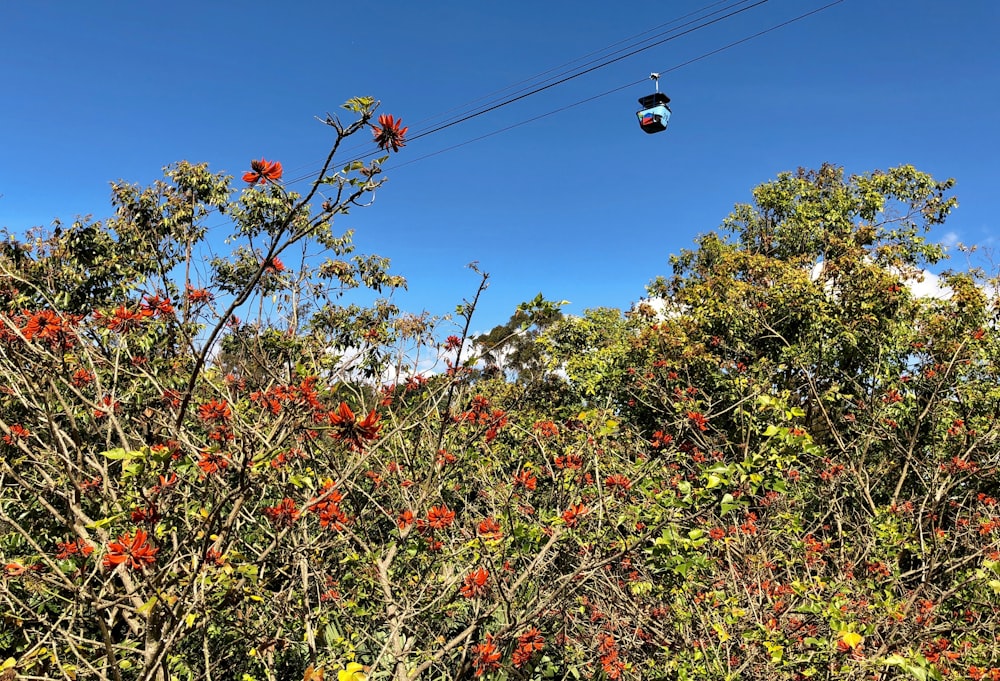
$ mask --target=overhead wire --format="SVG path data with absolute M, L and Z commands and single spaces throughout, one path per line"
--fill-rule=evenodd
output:
M 385 170 L 394 170 L 462 147 L 562 112 L 646 82 L 648 77 L 607 90 L 592 96 L 577 100 L 571 103 L 465 141 L 403 162 L 387 166 Z M 780 29 L 831 8 L 845 0 L 834 0 L 829 3 L 813 10 L 801 14 L 753 34 L 732 42 L 660 71 L 660 75 L 673 72 L 697 62 Z
M 758 0 L 738 9 L 731 9 L 745 3 L 749 0 L 740 0 L 731 4 L 719 11 L 731 10 L 722 15 L 703 22 L 679 32 L 668 31 L 671 35 L 661 37 L 664 33 L 657 34 L 658 40 L 640 47 L 631 47 L 623 54 L 618 54 L 621 50 L 610 53 L 618 55 L 599 62 L 581 70 L 575 71 L 544 84 L 538 85 L 497 102 L 495 101 L 471 112 L 454 118 L 429 129 L 410 136 L 407 141 L 409 143 L 507 106 L 636 55 L 653 48 L 716 24 L 765 4 L 771 0 Z M 287 184 L 294 184 L 311 178 L 313 173 L 309 173 L 287 180 Z M 374 151 L 361 155 L 361 159 L 373 157 L 380 152 Z M 667 23 L 674 23 L 692 14 L 689 14 Z M 719 13 L 717 11 L 706 15 L 700 19 Z M 686 22 L 682 26 L 689 26 L 692 22 Z M 714 6 L 709 4 L 706 8 Z

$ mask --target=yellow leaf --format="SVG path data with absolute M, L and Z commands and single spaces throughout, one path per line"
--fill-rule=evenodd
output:
M 838 633 L 841 640 L 852 649 L 857 647 L 863 640 L 863 638 L 860 634 L 846 630 L 842 630 Z

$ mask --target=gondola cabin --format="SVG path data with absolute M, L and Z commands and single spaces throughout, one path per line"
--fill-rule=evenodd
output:
M 645 132 L 650 134 L 666 130 L 671 115 L 671 111 L 668 105 L 670 99 L 665 93 L 658 92 L 639 98 L 638 102 L 642 108 L 637 113 L 641 129 Z

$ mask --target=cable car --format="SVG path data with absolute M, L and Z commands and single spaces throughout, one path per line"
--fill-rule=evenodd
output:
M 648 134 L 652 134 L 666 130 L 671 114 L 669 106 L 670 98 L 665 94 L 658 91 L 658 85 L 659 73 L 654 73 L 649 76 L 656 84 L 656 92 L 638 99 L 641 108 L 637 113 L 641 129 Z

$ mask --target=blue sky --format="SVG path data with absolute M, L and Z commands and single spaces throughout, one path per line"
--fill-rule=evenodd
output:
M 831 162 L 857 173 L 908 163 L 939 178 L 956 177 L 960 206 L 936 239 L 990 246 L 1000 230 L 994 209 L 999 179 L 997 113 L 1000 98 L 999 3 L 981 0 L 945 4 L 923 0 L 846 0 L 824 12 L 665 75 L 661 83 L 672 98 L 673 117 L 668 132 L 645 136 L 635 121 L 636 99 L 652 90 L 647 82 L 441 154 L 424 156 L 635 81 L 826 4 L 826 0 L 770 0 L 759 7 L 488 114 L 413 142 L 387 164 L 388 181 L 371 208 L 356 211 L 338 224 L 355 230 L 359 250 L 387 256 L 411 284 L 399 301 L 407 310 L 444 314 L 475 291 L 476 278 L 464 266 L 474 260 L 493 275 L 474 327 L 485 331 L 541 290 L 548 298 L 570 300 L 572 313 L 599 306 L 627 307 L 654 276 L 669 273 L 668 257 L 719 225 L 734 203 L 748 200 L 751 188 L 785 170 Z M 14 232 L 89 212 L 98 218 L 108 215 L 109 180 L 151 182 L 165 165 L 185 158 L 239 176 L 253 157 L 281 160 L 290 178 L 316 167 L 328 147 L 327 129 L 313 119 L 356 95 L 375 95 L 386 112 L 402 117 L 413 135 L 463 104 L 711 4 L 709 0 L 633 3 L 579 2 L 305 2 L 54 2 L 1 4 L 3 105 L 0 109 L 0 224 Z

